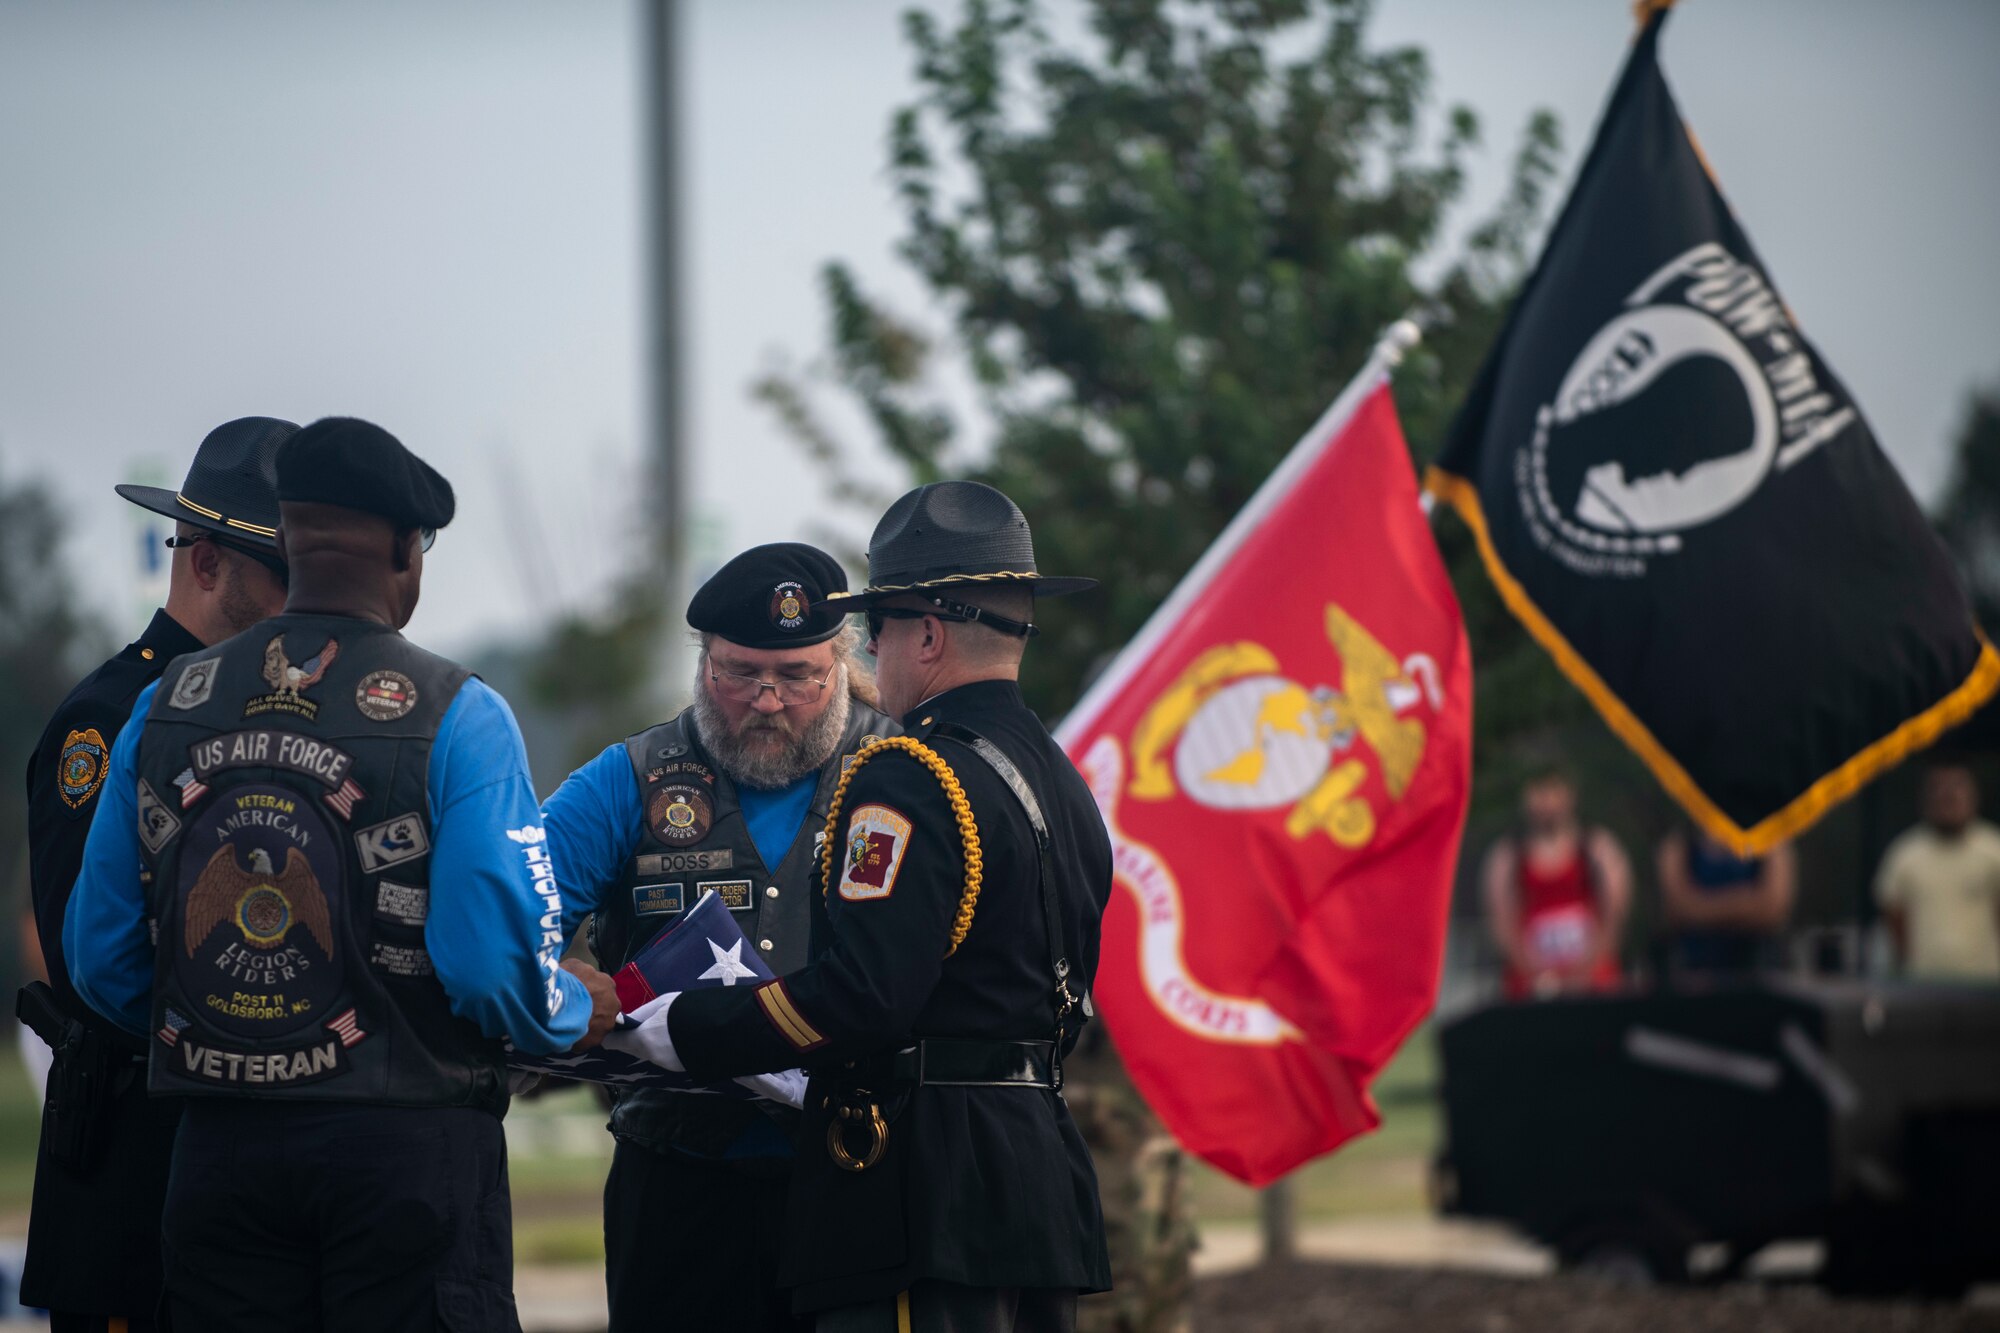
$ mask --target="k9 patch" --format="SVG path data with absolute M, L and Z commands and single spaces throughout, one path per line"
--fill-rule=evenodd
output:
M 848 838 L 839 887 L 840 897 L 850 901 L 866 901 L 890 896 L 912 831 L 912 823 L 900 812 L 884 804 L 871 803 L 857 807 L 848 822 Z
M 149 783 L 140 778 L 137 790 L 137 814 L 139 835 L 148 852 L 157 855 L 169 839 L 181 829 L 181 822 L 158 797 Z

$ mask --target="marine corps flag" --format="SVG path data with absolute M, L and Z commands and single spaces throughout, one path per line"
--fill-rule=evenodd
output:
M 1379 1123 L 1367 1084 L 1434 1002 L 1470 769 L 1470 661 L 1456 601 L 1427 525 L 1384 372 L 1416 332 L 1405 324 L 1260 490 L 1057 732 L 1094 793 L 1112 836 L 1116 888 L 1105 922 L 1094 993 L 1137 1088 L 1185 1147 L 1238 1178 L 1259 1186 Z
M 1716 838 L 1744 852 L 1764 851 L 1969 714 L 2000 684 L 2000 659 L 1978 633 L 1947 555 L 1838 379 L 1803 335 L 1706 169 L 1656 64 L 1663 8 L 1643 28 L 1564 209 L 1426 484 L 1472 526 L 1491 576 L 1511 609 L 1690 814 Z

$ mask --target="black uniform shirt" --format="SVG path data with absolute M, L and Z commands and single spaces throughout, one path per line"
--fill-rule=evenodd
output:
M 141 1066 L 128 1062 L 97 1108 L 106 1123 L 100 1156 L 81 1174 L 50 1156 L 45 1143 L 38 1156 L 21 1295 L 30 1304 L 74 1314 L 131 1316 L 151 1312 L 161 1297 L 160 1221 L 180 1106 L 178 1099 L 149 1099 Z M 63 951 L 64 918 L 107 770 L 110 750 L 129 718 L 137 696 L 176 657 L 204 646 L 161 609 L 140 637 L 78 684 L 59 707 L 30 757 L 27 772 L 30 868 L 36 924 L 53 990 L 70 1016 L 136 1052 L 137 1042 L 87 1006 L 71 987 Z
M 1059 1097 L 1043 1088 L 927 1087 L 891 1108 L 887 1153 L 880 1165 L 860 1174 L 836 1168 L 825 1150 L 826 1092 L 842 1083 L 846 1066 L 929 1037 L 1030 1041 L 1055 1038 L 1058 1005 L 1039 888 L 1036 843 L 1024 809 L 998 774 L 961 742 L 932 732 L 950 722 L 984 736 L 1016 764 L 1044 812 L 1051 839 L 1050 862 L 1073 988 L 1080 995 L 1092 982 L 1112 879 L 1109 837 L 1087 786 L 1009 681 L 985 681 L 950 690 L 912 711 L 903 724 L 948 766 L 979 836 L 982 883 L 960 946 L 945 956 L 964 906 L 967 865 L 958 810 L 930 766 L 905 751 L 881 753 L 857 768 L 841 802 L 824 933 L 815 930 L 811 965 L 760 987 L 687 991 L 670 1009 L 669 1031 L 688 1072 L 706 1080 L 803 1064 L 811 1073 L 791 1198 L 782 1282 L 795 1288 L 796 1309 L 809 1310 L 890 1296 L 916 1281 L 1097 1290 L 1110 1284 L 1097 1192 L 1088 1152 Z
M 80 1000 L 70 983 L 63 954 L 63 924 L 68 899 L 81 865 L 84 847 L 113 744 L 128 719 L 138 694 L 161 674 L 172 658 L 203 648 L 201 642 L 163 610 L 158 610 L 142 635 L 77 685 L 58 708 L 29 759 L 27 771 L 29 857 L 35 919 L 52 989 L 73 1017 L 111 1029 Z

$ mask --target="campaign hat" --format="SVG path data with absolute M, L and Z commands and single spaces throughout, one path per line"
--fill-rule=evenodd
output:
M 435 530 L 445 527 L 455 515 L 455 496 L 449 481 L 382 427 L 354 417 L 327 417 L 300 429 L 277 454 L 277 497 L 279 501 L 325 504 L 383 516 L 401 527 Z
M 687 609 L 687 623 L 697 631 L 719 635 L 737 645 L 755 649 L 777 649 L 821 643 L 833 638 L 843 629 L 848 608 L 833 600 L 848 589 L 845 571 L 831 555 L 806 543 L 786 542 L 761 545 L 741 553 L 722 566 L 697 590 Z
M 869 573 L 867 587 L 837 599 L 850 611 L 899 594 L 950 588 L 960 591 L 983 584 L 1027 587 L 1036 597 L 1060 596 L 1097 586 L 1095 578 L 1043 575 L 1036 564 L 1029 524 L 1019 507 L 1004 493 L 984 483 L 962 480 L 931 483 L 911 490 L 894 502 L 875 527 L 868 549 Z
M 121 483 L 113 488 L 119 496 L 150 511 L 233 539 L 243 544 L 276 552 L 275 532 L 279 520 L 275 464 L 278 449 L 301 429 L 295 423 L 268 417 L 244 417 L 219 425 L 202 440 L 179 489 Z

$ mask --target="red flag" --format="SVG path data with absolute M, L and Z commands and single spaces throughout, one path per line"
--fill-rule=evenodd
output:
M 1457 602 L 1426 522 L 1385 373 L 1372 365 L 1276 472 L 1058 733 L 1097 797 L 1113 839 L 1117 889 L 1106 917 L 1095 996 L 1138 1089 L 1184 1146 L 1231 1175 L 1260 1186 L 1380 1123 L 1367 1084 L 1435 1003 L 1453 876 L 1470 784 L 1471 661 Z

